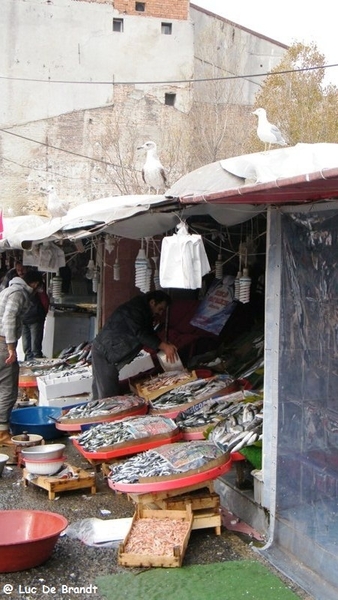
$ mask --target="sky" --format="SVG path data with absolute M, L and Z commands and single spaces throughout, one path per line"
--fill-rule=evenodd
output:
M 330 0 L 322 0 L 318 3 L 295 0 L 283 0 L 277 3 L 269 0 L 208 0 L 191 0 L 191 3 L 206 9 L 254 31 L 267 36 L 275 40 L 289 45 L 296 41 L 304 43 L 315 42 L 320 52 L 325 55 L 326 64 L 338 64 L 337 24 L 334 12 L 334 2 Z M 333 83 L 338 86 L 338 66 L 327 69 L 325 83 Z

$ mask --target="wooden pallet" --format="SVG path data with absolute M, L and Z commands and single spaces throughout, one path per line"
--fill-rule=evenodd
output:
M 15 445 L 7 446 L 3 445 L 2 447 L 0 444 L 0 453 L 9 456 L 9 459 L 6 464 L 9 465 L 15 465 L 17 464 L 17 460 L 16 451 Z
M 78 478 L 68 479 L 60 479 L 55 476 L 39 476 L 33 479 L 30 479 L 31 475 L 26 469 L 23 469 L 23 475 L 24 485 L 26 488 L 29 482 L 48 491 L 48 496 L 49 500 L 54 500 L 57 493 L 59 493 L 81 489 L 90 488 L 91 494 L 96 494 L 96 479 L 94 473 L 88 473 L 83 469 L 72 467 L 72 469 L 78 473 Z

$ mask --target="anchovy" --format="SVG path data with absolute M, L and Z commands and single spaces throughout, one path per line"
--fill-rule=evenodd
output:
M 140 478 L 152 477 L 154 476 L 158 477 L 183 473 L 195 468 L 203 466 L 213 459 L 221 456 L 222 452 L 213 445 L 205 441 L 199 442 L 178 443 L 170 444 L 170 461 L 165 457 L 167 445 L 162 446 L 156 450 L 149 450 L 139 454 L 122 463 L 110 467 L 110 471 L 108 478 L 113 482 L 134 483 L 138 482 Z M 175 468 L 175 455 L 180 457 L 177 461 L 181 466 Z
M 64 413 L 60 419 L 60 422 L 71 419 L 88 419 L 92 417 L 103 416 L 117 413 L 130 408 L 144 405 L 144 400 L 135 395 L 131 394 L 132 395 L 119 396 L 108 398 L 101 400 L 96 400 L 90 401 L 85 404 L 74 406 Z
M 177 429 L 175 422 L 169 418 L 158 416 L 152 416 L 148 415 L 143 417 L 131 417 L 111 422 L 98 424 L 83 432 L 76 438 L 78 443 L 88 452 L 96 452 L 101 448 L 110 448 L 117 444 L 159 434 L 169 434 Z

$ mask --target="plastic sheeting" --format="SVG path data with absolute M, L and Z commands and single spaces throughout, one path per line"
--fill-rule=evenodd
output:
M 277 386 L 277 402 L 274 401 L 274 389 L 266 389 L 267 401 L 266 409 L 271 438 L 268 445 L 264 436 L 265 459 L 264 485 L 266 494 L 276 494 L 270 510 L 273 516 L 271 545 L 264 552 L 270 560 L 311 593 L 316 600 L 334 600 L 338 594 L 338 411 L 337 394 L 338 384 L 338 330 L 337 307 L 338 283 L 338 211 L 328 205 L 296 212 L 286 209 L 280 219 L 280 239 L 278 239 L 278 217 L 270 226 L 281 250 L 279 263 L 277 254 L 272 248 L 270 265 L 274 265 L 275 274 L 280 266 L 280 295 L 277 286 L 272 290 L 271 301 L 280 298 L 279 335 L 276 339 L 277 363 L 273 364 L 275 352 L 269 353 L 270 343 L 274 340 L 267 335 L 267 373 L 272 369 Z M 270 457 L 276 452 L 276 473 L 269 476 Z M 267 328 L 270 324 L 269 311 L 269 299 L 267 299 Z M 271 401 L 277 410 L 270 409 Z M 272 420 L 277 413 L 278 423 Z

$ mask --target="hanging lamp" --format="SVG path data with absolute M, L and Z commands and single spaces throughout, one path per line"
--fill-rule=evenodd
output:
M 146 254 L 144 247 L 144 241 L 142 238 L 141 243 L 141 247 L 136 257 L 135 264 L 135 287 L 139 288 L 141 291 L 145 291 L 147 280 L 147 276 L 148 262 Z
M 245 266 L 243 269 L 243 275 L 240 277 L 239 282 L 239 300 L 244 304 L 249 302 L 250 300 L 250 295 L 251 279 L 249 276 L 249 271 L 247 265 L 247 250 L 245 253 Z
M 116 250 L 116 254 L 115 261 L 113 267 L 113 279 L 116 281 L 120 280 L 120 273 L 119 254 L 119 239 L 117 242 Z

